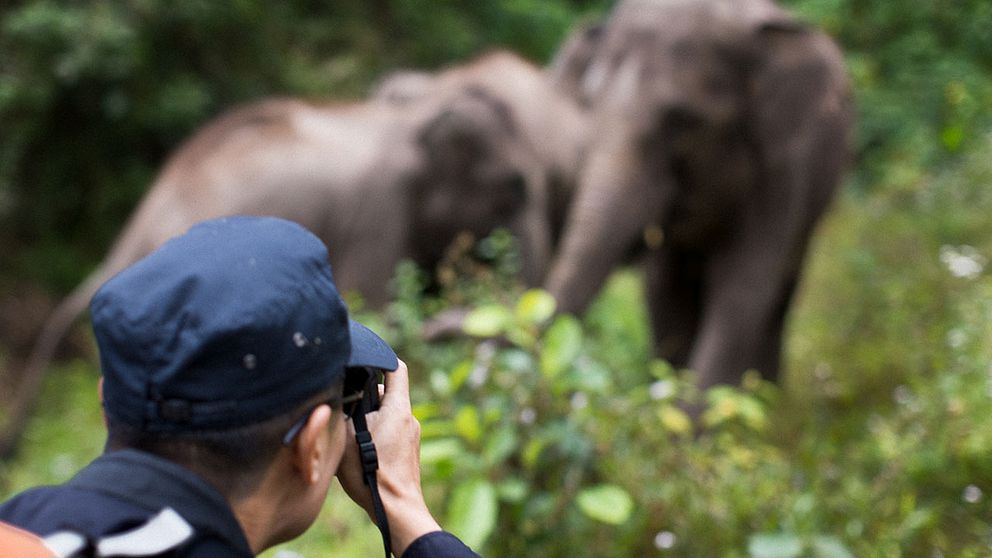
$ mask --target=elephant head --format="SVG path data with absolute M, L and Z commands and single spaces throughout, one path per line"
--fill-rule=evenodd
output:
M 521 248 L 524 281 L 530 285 L 541 285 L 555 243 L 561 231 L 589 130 L 587 117 L 574 100 L 555 89 L 544 70 L 509 51 L 493 51 L 467 63 L 450 67 L 436 73 L 408 70 L 395 72 L 380 82 L 373 92 L 374 101 L 410 110 L 425 106 L 434 113 L 417 137 L 429 169 L 418 182 L 420 215 L 415 222 L 432 224 L 434 238 L 448 237 L 453 227 L 463 227 L 479 235 L 491 230 L 495 221 L 511 229 Z M 439 215 L 448 215 L 445 232 L 438 229 Z M 433 250 L 443 250 L 443 243 L 438 242 Z M 444 185 L 429 185 L 441 179 Z M 435 252 L 424 260 L 438 257 Z
M 437 265 L 452 240 L 461 232 L 467 232 L 479 239 L 500 227 L 506 228 L 517 238 L 524 280 L 531 284 L 540 284 L 550 257 L 550 233 L 547 215 L 546 183 L 539 163 L 522 143 L 519 130 L 509 105 L 479 87 L 467 86 L 423 99 L 432 114 L 419 129 L 415 138 L 423 165 L 409 178 L 408 193 L 412 210 L 410 234 L 415 258 L 418 262 Z

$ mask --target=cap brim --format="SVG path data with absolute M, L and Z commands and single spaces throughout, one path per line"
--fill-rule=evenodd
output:
M 350 320 L 351 354 L 347 367 L 368 367 L 391 371 L 398 369 L 398 359 L 391 347 L 375 333 L 357 321 Z

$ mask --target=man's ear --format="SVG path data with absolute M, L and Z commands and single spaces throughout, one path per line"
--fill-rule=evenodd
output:
M 320 480 L 320 475 L 325 473 L 321 464 L 328 449 L 327 436 L 322 435 L 328 430 L 332 412 L 326 404 L 317 407 L 310 415 L 306 423 L 292 445 L 293 459 L 294 468 L 299 472 L 301 480 L 307 484 L 314 484 Z

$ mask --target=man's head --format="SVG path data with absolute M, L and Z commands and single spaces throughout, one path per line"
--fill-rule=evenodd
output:
M 100 351 L 104 405 L 110 429 L 110 448 L 133 447 L 162 455 L 201 473 L 231 499 L 239 498 L 256 485 L 278 452 L 287 429 L 320 402 L 339 400 L 346 368 L 362 366 L 395 370 L 397 357 L 381 339 L 350 319 L 333 282 L 326 249 L 319 239 L 295 223 L 275 218 L 231 217 L 200 223 L 108 281 L 95 295 L 91 304 L 92 323 Z

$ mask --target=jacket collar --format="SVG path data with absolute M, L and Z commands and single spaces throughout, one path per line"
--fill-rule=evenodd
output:
M 138 450 L 125 449 L 105 453 L 77 474 L 68 484 L 106 494 L 156 512 L 165 507 L 171 507 L 198 531 L 212 533 L 233 548 L 244 552 L 245 556 L 253 556 L 246 537 L 229 504 L 222 495 L 205 481 L 186 468 L 162 458 Z

